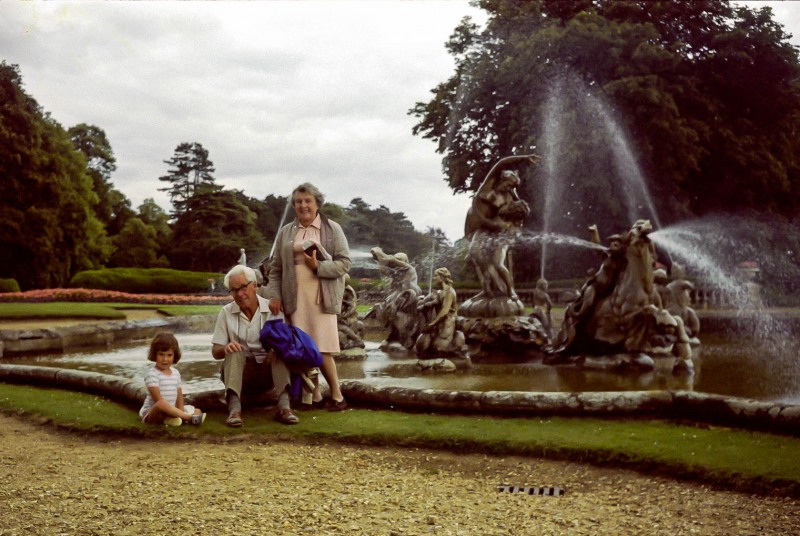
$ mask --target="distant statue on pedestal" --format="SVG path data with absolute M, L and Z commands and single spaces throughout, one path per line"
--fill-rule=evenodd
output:
M 531 315 L 540 321 L 548 337 L 552 338 L 552 318 L 551 314 L 552 306 L 552 301 L 548 293 L 548 281 L 541 277 L 537 282 L 534 292 L 534 309 Z
M 738 264 L 737 270 L 743 277 L 745 281 L 745 297 L 747 306 L 755 309 L 759 309 L 763 308 L 763 301 L 761 295 L 761 286 L 755 280 L 760 270 L 756 262 L 752 261 L 745 261 Z
M 237 262 L 238 265 L 245 265 L 246 267 L 246 256 L 245 249 L 241 247 L 240 252 L 240 256 Z

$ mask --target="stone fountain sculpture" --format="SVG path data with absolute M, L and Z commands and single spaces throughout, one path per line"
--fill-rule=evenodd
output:
M 525 309 L 515 291 L 513 281 L 511 249 L 519 233 L 523 222 L 530 212 L 528 204 L 519 198 L 516 189 L 522 183 L 516 171 L 502 168 L 523 161 L 535 163 L 536 157 L 532 155 L 506 157 L 498 161 L 488 173 L 475 194 L 465 222 L 465 237 L 470 241 L 467 257 L 473 264 L 481 284 L 481 292 L 461 305 L 461 315 L 471 317 L 490 317 L 520 315 Z
M 677 263 L 673 263 L 670 270 L 671 281 L 666 284 L 666 299 L 663 304 L 670 314 L 682 318 L 686 333 L 690 338 L 691 343 L 694 345 L 699 344 L 700 321 L 696 312 L 691 306 L 691 297 L 690 293 L 694 286 L 691 282 L 685 279 L 685 268 L 681 265 Z
M 437 290 L 432 290 L 430 294 L 419 299 L 418 309 L 424 320 L 421 332 L 416 341 L 415 348 L 418 359 L 417 367 L 422 369 L 449 370 L 468 367 L 471 363 L 467 355 L 467 349 L 463 332 L 457 329 L 458 304 L 451 274 L 447 268 L 439 268 L 434 272 L 437 283 L 442 287 Z
M 342 307 L 341 313 L 337 317 L 338 333 L 341 352 L 340 356 L 344 356 L 350 358 L 366 358 L 365 344 L 362 339 L 365 332 L 364 323 L 358 318 L 357 303 L 357 293 L 350 284 L 350 277 L 347 273 L 345 276 L 345 289 L 343 294 Z
M 502 158 L 492 167 L 475 194 L 465 222 L 465 236 L 469 241 L 467 258 L 474 266 L 481 284 L 481 292 L 460 305 L 458 313 L 462 316 L 461 325 L 473 357 L 490 352 L 515 353 L 524 359 L 529 348 L 538 349 L 547 342 L 547 335 L 542 325 L 535 317 L 523 316 L 524 307 L 515 290 L 513 280 L 513 266 L 511 250 L 519 234 L 523 222 L 530 212 L 528 204 L 517 195 L 516 189 L 521 183 L 519 175 L 508 167 L 525 162 L 534 164 L 538 158 L 534 155 L 521 155 Z
M 534 308 L 531 316 L 537 318 L 541 323 L 548 337 L 552 338 L 552 301 L 547 291 L 549 285 L 547 280 L 540 277 L 537 281 L 533 299 L 534 304 Z
M 614 368 L 628 366 L 649 369 L 655 368 L 655 358 L 672 358 L 675 369 L 693 371 L 691 341 L 681 316 L 672 314 L 661 306 L 662 300 L 656 287 L 654 273 L 655 249 L 648 235 L 653 230 L 649 220 L 638 220 L 628 232 L 609 237 L 609 244 L 600 267 L 587 279 L 578 296 L 566 309 L 563 323 L 548 352 L 545 362 L 550 364 L 573 363 L 595 368 Z M 596 226 L 591 227 L 595 239 L 599 240 Z
M 418 310 L 418 299 L 421 294 L 416 270 L 408 260 L 407 254 L 401 252 L 391 255 L 384 253 L 380 247 L 371 248 L 371 254 L 380 267 L 382 272 L 388 276 L 390 280 L 389 291 L 382 302 L 377 303 L 368 316 L 375 316 L 389 331 L 386 339 L 379 345 L 382 351 L 395 355 L 404 354 L 414 348 L 420 329 L 420 316 Z

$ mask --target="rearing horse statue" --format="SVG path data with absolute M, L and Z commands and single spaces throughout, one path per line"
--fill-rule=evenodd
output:
M 691 368 L 691 347 L 681 319 L 661 308 L 661 302 L 654 285 L 655 247 L 647 235 L 654 230 L 649 220 L 639 220 L 626 233 L 612 236 L 607 255 L 600 268 L 584 285 L 578 298 L 568 306 L 562 326 L 550 351 L 551 355 L 608 355 L 618 353 L 669 353 L 682 359 L 686 368 Z M 549 362 L 559 362 L 551 357 Z
M 650 306 L 654 306 L 654 282 L 653 267 L 655 259 L 655 247 L 647 236 L 653 229 L 649 220 L 638 220 L 628 232 L 623 235 L 625 244 L 625 267 L 610 295 L 599 301 L 591 318 L 587 324 L 587 330 L 591 338 L 607 343 L 615 347 L 622 343 L 622 349 L 627 352 L 644 351 L 648 327 L 648 315 L 654 312 Z

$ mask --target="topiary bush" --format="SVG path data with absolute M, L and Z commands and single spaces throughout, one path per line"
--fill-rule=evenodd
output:
M 81 288 L 118 291 L 136 294 L 157 294 L 206 293 L 210 292 L 212 280 L 216 288 L 220 288 L 222 275 L 214 272 L 197 272 L 160 268 L 108 268 L 110 269 L 92 270 L 80 272 L 73 277 L 69 284 L 69 288 Z
M 20 292 L 20 288 L 17 281 L 12 278 L 8 279 L 0 279 L 0 293 Z

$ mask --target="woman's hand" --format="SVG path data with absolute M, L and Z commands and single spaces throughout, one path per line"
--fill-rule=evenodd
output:
M 279 299 L 271 299 L 269 302 L 269 308 L 272 314 L 275 315 L 281 314 L 280 313 L 282 309 L 282 301 Z
M 317 249 L 313 250 L 311 255 L 309 255 L 304 252 L 304 258 L 306 266 L 310 269 L 316 273 L 318 268 L 317 253 Z

